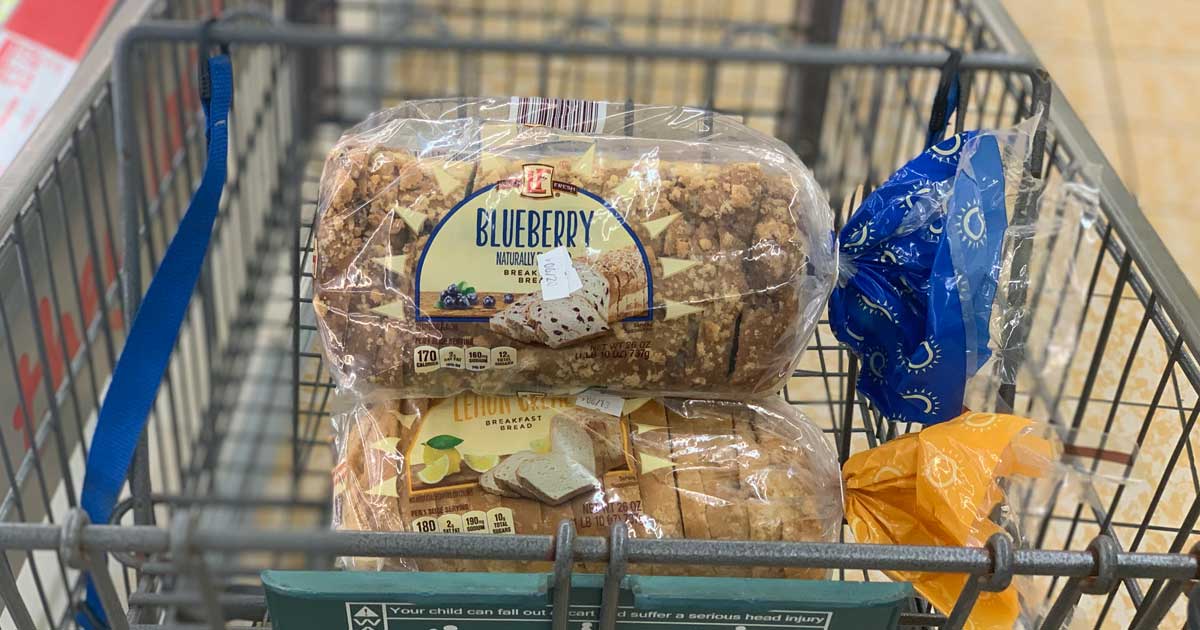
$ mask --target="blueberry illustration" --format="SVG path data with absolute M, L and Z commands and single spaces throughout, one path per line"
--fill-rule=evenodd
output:
M 468 299 L 465 295 L 459 294 L 456 299 L 457 301 L 457 307 L 460 309 L 466 309 L 470 308 L 470 304 Z
M 489 295 L 483 298 L 483 307 L 489 309 L 495 307 L 495 298 Z
M 459 290 L 457 284 L 450 284 L 445 291 L 449 295 L 459 295 Z
M 476 292 L 471 292 L 466 295 L 469 304 L 473 306 L 478 303 L 478 296 Z
M 503 300 L 506 304 L 510 304 L 514 302 L 514 297 L 512 293 L 507 293 L 503 295 Z

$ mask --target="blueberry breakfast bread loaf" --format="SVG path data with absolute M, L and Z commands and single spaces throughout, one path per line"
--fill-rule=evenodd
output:
M 810 173 L 785 145 L 727 118 L 681 108 L 602 105 L 590 128 L 529 125 L 530 114 L 512 114 L 509 101 L 485 100 L 450 109 L 453 119 L 423 114 L 445 108 L 444 102 L 414 103 L 377 115 L 345 135 L 329 155 L 322 178 L 316 231 L 315 310 L 330 363 L 342 386 L 412 396 L 447 396 L 467 390 L 492 394 L 538 393 L 562 395 L 597 386 L 624 393 L 746 399 L 776 392 L 789 374 L 827 298 L 835 273 L 831 212 Z
M 756 403 L 666 399 L 628 399 L 618 417 L 574 405 L 570 399 L 461 395 L 415 403 L 396 400 L 363 404 L 337 418 L 338 467 L 335 476 L 335 527 L 345 531 L 473 532 L 482 535 L 553 534 L 562 520 L 572 520 L 581 535 L 606 536 L 614 523 L 625 523 L 634 537 L 786 541 L 836 541 L 842 518 L 839 464 L 820 431 L 778 398 Z M 345 564 L 359 569 L 482 570 L 546 570 L 546 562 L 510 562 L 348 558 Z M 644 566 L 638 572 L 660 574 L 821 577 L 822 572 L 780 569 Z

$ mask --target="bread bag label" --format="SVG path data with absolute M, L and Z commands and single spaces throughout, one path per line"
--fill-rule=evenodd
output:
M 637 414 L 604 418 L 576 405 L 572 399 L 555 397 L 500 397 L 467 394 L 436 400 L 413 427 L 415 438 L 407 442 L 401 475 L 406 488 L 408 522 L 413 531 L 507 534 L 540 532 L 542 517 L 557 519 L 574 517 L 580 530 L 601 532 L 615 521 L 638 517 L 642 509 L 630 436 L 631 426 L 644 431 L 648 416 L 664 416 L 661 404 L 639 401 Z M 650 423 L 666 422 L 652 417 Z
M 556 180 L 554 166 L 529 162 L 506 178 L 484 185 L 449 211 L 434 228 L 419 257 L 415 271 L 414 300 L 419 321 L 486 322 L 491 329 L 520 342 L 557 347 L 611 333 L 615 322 L 650 321 L 654 290 L 646 250 L 624 218 L 600 196 L 568 182 Z M 553 256 L 557 277 L 545 278 L 547 256 Z M 553 279 L 551 291 L 545 285 Z
M 557 410 L 571 405 L 569 399 L 561 398 L 492 397 L 463 394 L 452 398 L 435 400 L 424 417 L 405 459 L 409 469 L 410 492 L 414 495 L 441 490 L 450 490 L 477 485 L 479 477 L 497 464 L 505 457 L 519 451 L 544 449 L 548 443 L 550 420 Z

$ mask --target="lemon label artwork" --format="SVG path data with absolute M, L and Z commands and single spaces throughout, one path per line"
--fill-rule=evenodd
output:
M 437 401 L 431 407 L 406 460 L 411 473 L 408 477 L 413 494 L 478 485 L 481 476 L 495 468 L 507 457 L 525 452 L 543 453 L 549 450 L 550 419 L 555 410 L 572 406 L 569 398 L 514 398 L 463 395 Z

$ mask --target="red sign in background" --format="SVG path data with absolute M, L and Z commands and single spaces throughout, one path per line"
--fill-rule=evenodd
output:
M 104 23 L 116 0 L 19 0 L 0 29 L 0 173 L 13 160 L 64 89 Z
M 83 57 L 117 0 L 20 0 L 4 26 L 4 30 L 21 35 L 76 62 Z

